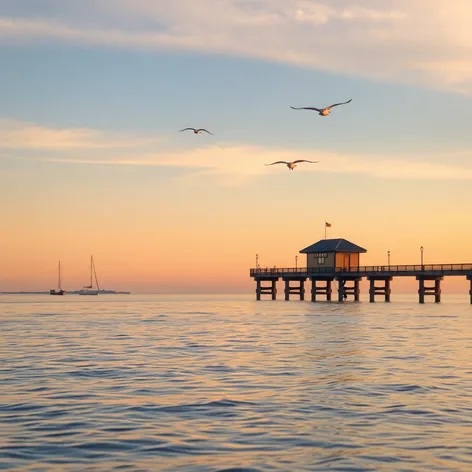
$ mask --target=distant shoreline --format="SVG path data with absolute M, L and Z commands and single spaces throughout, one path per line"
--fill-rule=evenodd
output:
M 1 291 L 0 295 L 38 295 L 45 294 L 49 295 L 50 291 Z M 131 294 L 131 292 L 127 291 L 100 290 L 99 289 L 99 294 Z M 80 290 L 75 290 L 71 291 L 66 291 L 65 295 L 70 294 L 79 294 Z

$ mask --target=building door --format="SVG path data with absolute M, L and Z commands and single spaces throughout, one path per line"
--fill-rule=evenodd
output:
M 343 268 L 350 268 L 350 255 L 348 254 L 344 254 L 343 257 Z

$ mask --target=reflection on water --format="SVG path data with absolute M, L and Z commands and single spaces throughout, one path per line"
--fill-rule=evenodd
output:
M 1 341 L 0 346 L 0 468 L 15 470 L 81 471 L 92 470 L 162 471 L 371 470 L 472 470 L 472 307 L 464 301 L 450 300 L 441 305 L 418 305 L 415 298 L 389 304 L 326 303 L 253 301 L 250 296 L 106 296 L 86 301 L 71 295 L 55 301 L 46 296 L 0 296 Z

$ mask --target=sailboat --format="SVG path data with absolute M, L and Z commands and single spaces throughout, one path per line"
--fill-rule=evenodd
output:
M 58 286 L 57 290 L 55 289 L 51 289 L 50 291 L 50 295 L 63 295 L 66 293 L 65 290 L 62 289 L 62 284 L 61 269 L 60 262 L 59 260 L 58 271 Z
M 97 277 L 94 263 L 93 258 L 93 256 L 91 256 L 90 273 L 90 284 L 88 285 L 83 287 L 83 289 L 79 291 L 79 295 L 98 295 L 98 294 L 100 290 Z M 93 288 L 93 275 L 95 280 L 96 285 L 96 289 Z

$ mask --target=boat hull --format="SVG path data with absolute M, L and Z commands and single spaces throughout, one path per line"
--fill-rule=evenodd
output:
M 65 290 L 57 290 L 53 289 L 51 290 L 50 291 L 50 295 L 63 295 L 65 294 Z

